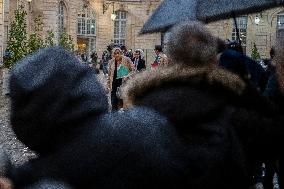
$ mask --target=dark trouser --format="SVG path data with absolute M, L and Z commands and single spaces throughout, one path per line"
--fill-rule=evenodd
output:
M 279 179 L 279 165 L 278 161 L 274 160 L 267 160 L 265 161 L 260 161 L 256 163 L 256 174 L 254 175 L 256 184 L 258 182 L 259 182 L 263 183 L 264 187 L 264 189 L 273 189 L 273 177 L 276 172 L 278 175 L 278 182 L 280 182 Z M 260 168 L 262 167 L 262 163 L 265 163 L 265 168 Z M 281 187 L 281 184 L 280 185 Z
M 104 74 L 108 74 L 108 63 L 103 63 L 103 72 Z
M 122 82 L 122 79 L 117 79 L 114 81 L 113 82 L 112 90 L 111 94 L 111 98 L 112 110 L 113 111 L 119 110 L 118 109 L 123 107 L 123 100 L 118 98 L 116 94 L 117 90 L 117 88 L 121 86 Z
M 112 92 L 111 95 L 112 110 L 113 111 L 119 110 L 119 109 L 123 107 L 123 100 L 118 98 L 117 99 L 116 92 Z

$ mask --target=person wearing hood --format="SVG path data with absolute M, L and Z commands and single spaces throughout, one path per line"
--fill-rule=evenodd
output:
M 184 162 L 188 162 L 185 155 L 183 158 L 184 147 L 178 139 L 177 134 L 166 118 L 150 108 L 140 107 L 120 113 L 118 112 L 108 113 L 107 97 L 103 88 L 96 78 L 94 70 L 83 64 L 79 63 L 75 56 L 58 47 L 52 47 L 38 52 L 29 56 L 17 63 L 11 71 L 10 85 L 11 89 L 11 124 L 17 138 L 39 156 L 18 167 L 10 166 L 0 167 L 0 170 L 5 170 L 3 176 L 10 180 L 0 179 L 0 183 L 12 183 L 13 188 L 20 189 L 43 187 L 47 184 L 55 185 L 57 184 L 76 189 L 87 188 L 97 188 L 104 189 L 115 188 L 119 189 L 146 188 L 184 188 L 187 180 L 183 171 Z M 1 158 L 0 165 L 4 165 Z
M 267 97 L 278 107 L 278 114 L 282 115 L 283 117 L 284 105 L 284 41 L 283 39 L 279 39 L 276 43 L 275 47 L 273 50 L 272 59 L 272 63 L 275 67 L 275 73 L 270 77 L 271 81 L 269 82 L 273 82 L 274 93 L 270 93 Z M 284 158 L 282 154 L 279 159 L 278 157 L 279 163 L 279 170 L 277 170 L 279 174 L 280 186 L 280 187 L 284 186 Z M 278 150 L 281 151 L 281 149 L 279 146 Z M 280 143 L 276 146 L 280 145 Z
M 247 56 L 243 54 L 242 46 L 238 43 L 234 41 L 226 45 L 227 47 L 221 54 L 219 58 L 218 65 L 223 68 L 228 70 L 233 73 L 238 75 L 240 77 L 250 85 L 260 92 L 262 92 L 263 87 L 263 83 L 265 83 L 265 76 L 266 74 L 264 68 L 258 63 L 254 60 Z
M 196 22 L 186 22 L 171 28 L 168 44 L 168 56 L 172 60 L 172 64 L 164 68 L 146 71 L 134 77 L 123 89 L 123 98 L 126 105 L 129 109 L 139 106 L 149 107 L 166 117 L 174 127 L 184 145 L 184 157 L 187 156 L 188 161 L 183 171 L 187 173 L 189 188 L 250 188 L 253 169 L 252 163 L 261 158 L 275 158 L 279 153 L 276 146 L 283 136 L 284 132 L 280 122 L 274 121 L 274 109 L 256 93 L 252 93 L 248 85 L 239 76 L 217 66 L 217 41 L 203 24 Z
M 237 76 L 225 70 L 216 67 L 215 40 L 201 24 L 193 23 L 178 26 L 173 32 L 173 39 L 177 39 L 190 43 L 183 38 L 193 35 L 196 48 L 208 47 L 201 56 L 194 54 L 184 54 L 185 60 L 177 56 L 178 60 L 168 67 L 144 72 L 136 75 L 134 80 L 130 80 L 125 89 L 125 98 L 130 109 L 123 112 L 107 113 L 107 101 L 105 92 L 96 79 L 95 74 L 88 66 L 79 64 L 76 58 L 61 49 L 54 48 L 42 50 L 36 54 L 28 57 L 16 64 L 11 73 L 11 123 L 18 139 L 38 153 L 38 157 L 19 167 L 11 167 L 6 174 L 16 188 L 20 189 L 35 185 L 46 178 L 66 182 L 68 186 L 75 188 L 125 188 L 196 188 L 200 189 L 211 188 L 231 189 L 248 188 L 249 178 L 248 161 L 258 157 L 271 158 L 278 149 L 277 143 L 283 136 L 282 122 L 271 122 L 270 114 L 262 114 L 261 110 L 266 110 L 260 100 L 246 95 L 246 84 Z M 173 58 L 184 48 L 172 48 Z M 181 38 L 177 38 L 177 33 Z

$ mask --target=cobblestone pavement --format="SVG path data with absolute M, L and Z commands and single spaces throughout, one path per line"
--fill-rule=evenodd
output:
M 35 153 L 31 151 L 23 144 L 19 141 L 17 139 L 10 126 L 9 121 L 9 114 L 10 106 L 9 97 L 7 96 L 2 95 L 2 71 L 0 68 L 0 148 L 4 149 L 4 150 L 11 158 L 12 162 L 14 165 L 18 165 L 22 164 L 32 158 L 36 157 Z M 101 73 L 102 74 L 98 74 L 98 79 L 105 87 L 106 85 L 106 76 L 105 76 Z
M 7 96 L 2 95 L 2 71 L 0 68 L 0 121 L 0 146 L 11 158 L 13 164 L 15 165 L 19 165 L 34 157 L 36 157 L 37 156 L 24 145 L 19 141 L 17 140 L 15 135 L 10 126 L 9 121 L 9 114 L 10 106 L 9 97 Z

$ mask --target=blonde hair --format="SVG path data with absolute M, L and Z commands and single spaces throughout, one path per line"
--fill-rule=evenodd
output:
M 112 55 L 114 56 L 114 53 L 117 51 L 119 51 L 120 54 L 123 54 L 122 50 L 120 48 L 116 47 L 114 48 L 113 49 Z

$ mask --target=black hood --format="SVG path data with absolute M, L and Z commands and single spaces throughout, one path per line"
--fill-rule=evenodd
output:
M 11 106 L 11 121 L 12 127 L 18 138 L 21 141 L 33 150 L 40 153 L 47 153 L 52 150 L 62 141 L 67 141 L 70 136 L 84 125 L 84 122 L 101 114 L 107 112 L 108 105 L 106 95 L 103 88 L 97 79 L 94 71 L 86 65 L 81 64 L 73 55 L 59 47 L 54 47 L 41 50 L 35 54 L 27 57 L 16 64 L 11 72 L 10 84 Z

